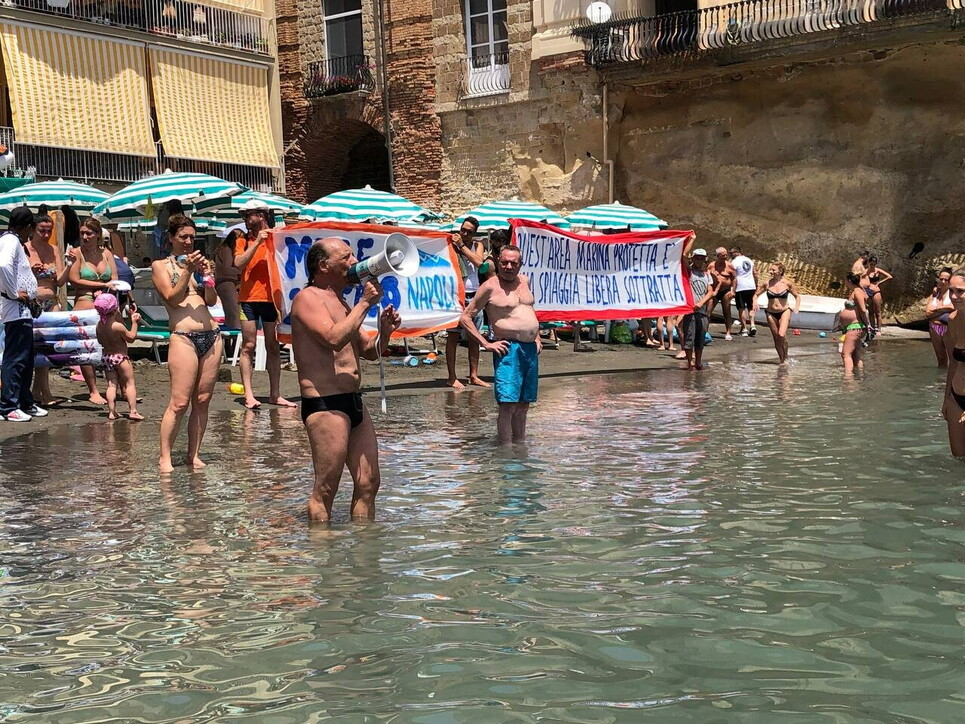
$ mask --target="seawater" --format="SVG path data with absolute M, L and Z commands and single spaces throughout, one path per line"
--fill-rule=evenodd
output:
M 949 456 L 939 409 L 943 382 L 926 344 L 888 343 L 869 355 L 865 377 L 843 380 L 831 345 L 796 353 L 788 370 L 747 357 L 694 375 L 674 370 L 558 377 L 545 386 L 530 419 L 531 442 L 524 450 L 493 445 L 494 407 L 489 391 L 392 397 L 387 417 L 378 416 L 384 476 L 378 522 L 361 526 L 346 520 L 347 480 L 330 529 L 308 527 L 302 514 L 312 475 L 306 442 L 297 414 L 229 412 L 212 416 L 206 443 L 210 466 L 199 475 L 180 469 L 167 481 L 156 474 L 157 424 L 97 423 L 19 437 L 0 448 L 0 720 L 51 722 L 532 722 L 950 722 L 963 720 L 963 466 Z

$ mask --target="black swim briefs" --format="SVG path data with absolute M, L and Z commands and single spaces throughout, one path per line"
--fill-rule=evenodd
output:
M 345 414 L 349 419 L 353 429 L 363 422 L 363 406 L 361 394 L 357 393 L 342 393 L 316 397 L 303 397 L 301 401 L 301 415 L 303 423 L 307 423 L 308 418 L 315 413 L 325 411 L 339 412 Z

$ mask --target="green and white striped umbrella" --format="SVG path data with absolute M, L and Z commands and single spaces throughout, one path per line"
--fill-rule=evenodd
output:
M 77 213 L 90 212 L 95 206 L 108 198 L 109 194 L 84 184 L 59 179 L 55 181 L 43 182 L 25 185 L 0 195 L 0 214 L 7 216 L 14 209 L 25 205 L 36 212 L 41 205 L 46 205 L 50 210 L 58 209 L 62 206 L 69 206 Z
M 367 185 L 362 189 L 340 191 L 321 198 L 306 207 L 298 218 L 309 221 L 337 221 L 361 223 L 369 220 L 384 221 L 393 221 L 403 225 L 407 222 L 438 220 L 443 217 L 400 196 L 386 192 L 375 190 Z
M 274 212 L 276 218 L 295 217 L 302 213 L 305 208 L 303 205 L 280 196 L 249 190 L 232 197 L 228 205 L 217 209 L 201 211 L 197 216 L 230 222 L 240 220 L 240 208 L 250 201 L 258 201 Z
M 143 219 L 130 220 L 119 222 L 117 226 L 118 231 L 124 232 L 145 231 L 152 231 L 156 225 L 156 219 Z M 223 230 L 227 227 L 227 223 L 223 221 L 219 220 L 192 217 L 195 222 L 197 230 L 203 232 L 219 232 Z
M 482 233 L 497 229 L 508 229 L 508 219 L 515 218 L 536 221 L 542 221 L 562 229 L 569 229 L 570 223 L 558 214 L 539 204 L 512 199 L 508 201 L 495 201 L 486 203 L 471 210 L 459 216 L 449 228 L 455 230 L 459 228 L 467 217 L 471 216 L 476 218 L 480 223 L 478 231 Z
M 187 208 L 193 205 L 196 212 L 224 206 L 230 203 L 231 198 L 247 190 L 245 186 L 205 174 L 193 173 L 175 173 L 168 170 L 161 174 L 140 180 L 128 186 L 94 207 L 92 215 L 112 221 L 150 217 L 152 208 L 156 211 L 161 205 L 169 201 L 178 200 Z
M 668 223 L 641 208 L 615 203 L 590 206 L 570 214 L 567 218 L 572 227 L 585 227 L 601 231 L 608 230 L 648 231 L 668 228 Z

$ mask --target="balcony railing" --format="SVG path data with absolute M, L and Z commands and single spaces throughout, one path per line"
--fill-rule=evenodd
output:
M 373 73 L 374 68 L 367 55 L 352 55 L 337 57 L 309 63 L 304 88 L 305 98 L 316 98 L 358 91 L 371 91 L 375 85 Z
M 14 169 L 10 173 L 16 176 L 30 175 L 41 178 L 67 178 L 90 182 L 129 183 L 162 172 L 166 167 L 176 171 L 205 173 L 242 184 L 256 190 L 272 191 L 278 188 L 278 180 L 271 169 L 233 164 L 167 158 L 160 149 L 156 157 L 144 157 L 76 149 L 58 148 L 16 143 L 14 129 L 10 127 L 0 127 L 0 141 L 15 153 Z
M 76 0 L 0 0 L 0 5 L 104 25 L 132 29 L 194 42 L 267 54 L 269 50 L 267 22 L 260 16 L 179 0 L 95 0 L 91 2 Z
M 510 85 L 509 52 L 503 52 L 492 54 L 483 54 L 475 53 L 467 59 L 467 72 L 464 84 L 463 98 L 478 97 L 501 94 L 510 91 Z
M 654 16 L 616 19 L 603 23 L 583 23 L 573 29 L 573 35 L 582 39 L 587 46 L 586 57 L 588 65 L 599 67 L 614 63 L 643 61 L 676 54 L 706 51 L 827 31 L 889 19 L 964 8 L 965 0 L 746 0 L 726 5 Z

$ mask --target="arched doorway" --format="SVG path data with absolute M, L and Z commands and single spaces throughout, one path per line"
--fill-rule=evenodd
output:
M 352 147 L 348 155 L 348 165 L 342 179 L 342 189 L 361 188 L 368 184 L 374 189 L 391 192 L 391 180 L 389 156 L 384 135 L 369 125 L 367 132 Z

